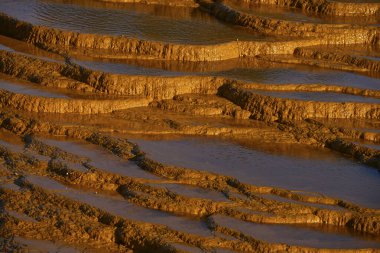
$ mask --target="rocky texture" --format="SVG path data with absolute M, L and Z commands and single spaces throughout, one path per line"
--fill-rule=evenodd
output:
M 303 120 L 309 118 L 356 118 L 379 119 L 380 115 L 380 106 L 376 104 L 352 103 L 339 103 L 329 102 L 307 101 L 296 100 L 277 98 L 261 95 L 246 91 L 233 84 L 226 84 L 220 88 L 218 95 L 226 98 L 245 109 L 251 112 L 251 116 L 253 119 L 270 121 L 283 120 Z
M 64 53 L 64 50 L 71 48 L 75 49 L 110 50 L 108 57 L 119 58 L 135 58 L 158 59 L 188 61 L 217 61 L 236 58 L 243 56 L 254 56 L 260 54 L 292 54 L 295 48 L 301 45 L 306 46 L 319 45 L 320 41 L 315 39 L 311 40 L 275 41 L 269 43 L 262 41 L 243 41 L 212 45 L 183 45 L 139 40 L 130 38 L 93 34 L 83 34 L 74 32 L 64 31 L 46 27 L 37 26 L 15 19 L 4 14 L 0 14 L 0 20 L 4 25 L 0 28 L 0 33 L 7 36 L 30 43 L 43 48 Z
M 69 99 L 35 97 L 21 94 L 17 94 L 0 89 L 0 103 L 2 107 L 10 107 L 31 112 L 58 113 L 71 113 L 88 114 L 109 113 L 118 110 L 126 109 L 134 107 L 147 106 L 150 101 L 144 98 L 139 99 L 135 98 L 119 100 L 91 100 Z
M 216 45 L 180 45 L 93 34 L 83 34 L 32 25 L 0 14 L 0 33 L 65 56 L 66 62 L 55 62 L 0 50 L 0 72 L 39 85 L 41 89 L 54 88 L 58 93 L 70 91 L 74 95 L 69 98 L 48 98 L 17 94 L 0 89 L 0 236 L 8 239 L 0 242 L 0 246 L 16 250 L 23 248 L 12 240 L 12 236 L 54 241 L 85 251 L 133 252 L 184 252 L 191 251 L 218 252 L 222 250 L 241 252 L 377 252 L 377 249 L 321 249 L 274 243 L 267 243 L 218 223 L 216 216 L 223 216 L 246 222 L 273 224 L 328 224 L 340 229 L 345 228 L 355 235 L 366 233 L 376 237 L 380 232 L 380 210 L 367 208 L 339 199 L 311 192 L 302 192 L 243 183 L 232 177 L 200 170 L 171 166 L 153 160 L 138 146 L 120 135 L 131 134 L 217 136 L 230 141 L 278 144 L 300 144 L 328 148 L 376 168 L 380 168 L 380 152 L 353 142 L 360 140 L 380 141 L 380 135 L 346 125 L 338 126 L 321 123 L 326 119 L 334 118 L 379 120 L 380 108 L 378 104 L 332 103 L 280 99 L 251 93 L 247 89 L 290 91 L 331 92 L 363 96 L 380 97 L 379 91 L 347 87 L 312 84 L 288 84 L 284 85 L 247 83 L 221 78 L 202 76 L 161 77 L 157 76 L 132 76 L 94 71 L 74 64 L 68 54 L 86 54 L 96 57 L 105 57 L 191 61 L 214 61 L 246 57 L 241 66 L 252 68 L 291 57 L 307 64 L 317 63 L 336 68 L 339 63 L 345 68 L 378 72 L 377 62 L 362 61 L 352 55 L 335 51 L 317 50 L 319 44 L 367 43 L 378 45 L 378 28 L 343 25 L 316 25 L 253 17 L 230 9 L 217 1 L 198 1 L 202 8 L 229 22 L 249 27 L 271 35 L 283 35 L 291 32 L 308 39 L 290 41 L 272 40 L 251 42 L 237 41 Z M 120 217 L 112 212 L 111 204 L 96 208 L 85 199 L 76 198 L 87 194 L 108 201 L 118 201 L 142 210 L 152 209 L 155 213 L 166 212 L 164 220 L 173 214 L 196 222 L 210 232 L 209 236 L 152 223 L 142 216 L 139 222 L 129 218 L 127 212 Z M 98 164 L 74 145 L 67 149 L 56 147 L 50 138 L 68 142 L 80 142 L 86 149 L 99 148 L 108 155 L 107 164 Z M 323 1 L 300 1 L 284 0 L 270 3 L 304 8 L 311 12 L 332 14 L 333 10 Z M 186 195 L 173 188 L 166 188 L 167 183 L 190 188 L 206 194 Z M 146 177 L 136 177 L 109 169 L 120 166 L 128 172 L 129 168 L 142 171 Z M 215 69 L 211 63 L 191 63 L 189 69 Z M 178 68 L 171 62 L 151 62 L 147 65 L 169 68 Z M 189 5 L 192 1 L 180 0 L 159 3 Z M 221 197 L 217 200 L 207 197 L 208 193 L 216 193 Z M 230 70 L 229 61 L 216 65 Z M 62 184 L 62 190 L 53 190 L 53 184 Z M 248 57 L 262 55 L 259 63 Z M 33 181 L 32 177 L 39 177 L 42 181 Z M 155 4 L 159 2 L 150 0 L 144 2 Z
M 209 0 L 199 1 L 200 6 L 219 19 L 237 25 L 247 27 L 265 34 L 273 35 L 277 35 L 301 37 L 313 37 L 318 38 L 320 42 L 319 44 L 357 44 L 364 43 L 368 44 L 379 45 L 379 29 L 375 27 L 363 27 L 348 25 L 313 24 L 308 23 L 288 21 L 265 18 L 243 13 L 230 8 L 222 3 Z
M 99 92 L 114 95 L 127 95 L 142 96 L 157 99 L 169 99 L 176 95 L 189 93 L 202 94 L 215 94 L 217 90 L 224 82 L 223 78 L 193 76 L 171 77 L 147 76 L 132 76 L 117 74 L 113 74 L 90 70 L 74 64 L 63 64 L 47 62 L 42 60 L 4 51 L 0 51 L 0 71 L 6 74 L 42 85 L 42 86 L 62 88 L 91 92 Z
M 323 51 L 316 48 L 298 48 L 293 52 L 296 57 L 308 58 L 316 60 L 331 61 L 331 62 L 342 63 L 353 66 L 361 70 L 380 72 L 380 61 L 371 60 L 362 57 L 352 56 L 348 54 L 343 54 L 330 51 Z
M 353 87 L 349 87 L 332 85 L 310 84 L 271 84 L 249 83 L 243 83 L 237 82 L 236 85 L 242 88 L 247 89 L 253 89 L 269 91 L 297 91 L 302 92 L 300 91 L 309 92 L 331 92 L 345 94 L 374 97 L 380 97 L 380 91 L 374 90 L 362 89 Z
M 287 7 L 299 8 L 307 12 L 312 13 L 325 14 L 329 15 L 342 16 L 355 16 L 378 15 L 380 8 L 380 4 L 376 3 L 355 2 L 350 3 L 333 1 L 323 0 L 241 0 L 241 1 L 254 3 L 275 5 Z
M 170 6 L 179 6 L 194 7 L 198 7 L 198 4 L 193 0 L 149 0 L 101 0 L 99 1 L 105 2 L 124 3 L 137 3 L 152 4 Z

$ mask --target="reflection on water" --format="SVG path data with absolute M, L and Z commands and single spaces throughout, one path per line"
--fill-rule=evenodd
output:
M 262 35 L 256 34 L 247 29 L 224 24 L 197 9 L 185 7 L 175 7 L 155 5 L 133 4 L 125 4 L 121 5 L 97 2 L 94 6 L 94 1 L 81 1 L 80 4 L 74 4 L 70 1 L 15 0 L 2 0 L 0 7 L 0 11 L 22 20 L 41 25 L 85 33 L 93 33 L 128 36 L 141 39 L 190 44 L 205 44 L 216 43 L 239 40 L 250 40 L 265 39 Z
M 242 143 L 242 146 L 211 139 L 183 138 L 174 140 L 153 141 L 140 139 L 132 141 L 138 144 L 143 151 L 147 153 L 150 158 L 167 164 L 204 170 L 232 176 L 243 182 L 259 185 L 270 186 L 312 192 L 318 192 L 328 196 L 338 198 L 374 208 L 380 208 L 380 174 L 374 169 L 350 160 L 326 150 L 317 149 L 294 145 L 276 144 L 274 148 L 260 146 L 255 143 Z
M 211 217 L 217 224 L 231 228 L 240 231 L 257 239 L 274 243 L 284 243 L 292 245 L 321 248 L 359 249 L 360 248 L 380 248 L 380 242 L 374 238 L 369 236 L 367 237 L 354 236 L 340 228 L 336 228 L 328 229 L 333 226 L 300 226 L 278 225 L 257 224 L 255 223 L 246 222 L 236 219 L 224 216 L 217 215 Z
M 292 92 L 274 91 L 270 91 L 252 90 L 251 89 L 252 93 L 270 96 L 274 97 L 292 99 L 310 101 L 334 102 L 347 102 L 370 103 L 375 103 L 380 104 L 380 99 L 368 97 L 351 95 L 347 94 L 328 92 Z

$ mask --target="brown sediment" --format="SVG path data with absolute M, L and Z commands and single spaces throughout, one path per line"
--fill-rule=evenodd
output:
M 325 0 L 312 1 L 308 0 L 241 0 L 241 1 L 260 4 L 267 4 L 288 7 L 298 8 L 310 13 L 314 13 L 331 15 L 340 16 L 359 16 L 376 15 L 379 13 L 380 5 L 377 3 L 366 3 L 365 1 L 361 2 L 351 3 L 346 3 L 333 1 L 333 2 Z
M 225 5 L 219 2 L 204 0 L 206 1 L 199 1 L 201 7 L 209 12 L 216 17 L 224 21 L 249 28 L 266 34 L 275 35 L 303 37 L 314 37 L 318 38 L 320 42 L 319 44 L 369 44 L 378 45 L 379 41 L 379 28 L 363 27 L 348 25 L 318 24 L 314 24 L 280 20 L 258 17 L 250 14 L 246 14 L 232 9 Z

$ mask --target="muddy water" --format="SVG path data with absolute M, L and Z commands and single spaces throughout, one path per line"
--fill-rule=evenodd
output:
M 148 209 L 136 206 L 130 203 L 121 197 L 115 196 L 108 196 L 76 190 L 65 186 L 51 179 L 44 177 L 30 175 L 26 177 L 27 181 L 33 184 L 60 194 L 69 198 L 75 200 L 85 203 L 110 213 L 127 219 L 132 220 L 165 225 L 176 230 L 206 236 L 211 236 L 211 231 L 207 228 L 206 224 L 198 220 L 185 217 L 181 217 L 155 210 Z
M 244 143 L 243 146 L 226 142 L 219 141 L 212 139 L 184 138 L 171 140 L 153 141 L 146 139 L 133 140 L 150 158 L 167 164 L 203 170 L 233 176 L 243 182 L 259 185 L 285 188 L 293 190 L 300 190 L 310 192 L 318 192 L 325 195 L 349 201 L 373 208 L 380 208 L 380 175 L 376 170 L 325 150 L 302 147 L 295 145 L 278 144 L 274 147 L 266 147 L 260 146 L 256 143 Z
M 78 59 L 74 61 L 83 66 L 88 68 L 106 72 L 134 75 L 167 76 L 200 75 L 219 76 L 249 82 L 276 84 L 286 84 L 290 83 L 297 84 L 317 84 L 336 85 L 354 87 L 369 89 L 380 90 L 379 79 L 346 71 L 327 70 L 325 69 L 289 64 L 271 64 L 255 59 L 225 61 L 213 63 L 204 63 L 194 64 L 153 61 L 133 61 L 131 60 L 123 61 L 101 60 L 95 59 Z
M 350 24 L 373 25 L 379 25 L 380 21 L 380 17 L 375 16 L 371 17 L 333 17 L 325 15 L 312 15 L 304 13 L 300 9 L 266 5 L 255 4 L 243 2 L 239 0 L 230 0 L 227 5 L 234 9 L 244 13 L 250 14 L 258 17 L 265 18 L 270 18 L 279 20 L 283 20 L 297 22 L 307 23 L 328 24 Z
M 295 92 L 269 91 L 251 90 L 252 93 L 281 98 L 282 98 L 311 101 L 336 102 L 350 102 L 367 103 L 371 103 L 380 104 L 380 99 L 373 98 L 369 97 L 358 96 L 352 95 L 329 92 Z
M 197 9 L 181 7 L 153 6 L 138 4 L 126 4 L 122 5 L 105 3 L 98 3 L 94 5 L 94 1 L 82 1 L 78 4 L 74 4 L 70 1 L 15 0 L 2 0 L 0 7 L 0 11 L 25 21 L 35 24 L 41 25 L 85 33 L 92 33 L 116 35 L 120 35 L 150 40 L 190 44 L 205 44 L 216 43 L 239 40 L 250 40 L 263 39 L 264 37 L 242 28 L 235 27 L 230 25 L 223 24 Z
M 360 249 L 358 248 L 380 248 L 380 241 L 378 239 L 369 236 L 365 237 L 353 236 L 348 233 L 338 233 L 338 231 L 329 231 L 321 226 L 316 227 L 298 226 L 276 225 L 257 224 L 246 222 L 232 218 L 218 215 L 212 217 L 217 224 L 237 230 L 260 240 L 275 243 L 284 243 L 292 245 L 321 248 Z M 322 232 L 315 229 L 321 227 Z
M 27 82 L 17 82 L 3 74 L 0 74 L 0 89 L 6 90 L 15 93 L 22 94 L 39 97 L 58 98 L 68 98 L 68 96 L 51 91 L 49 91 L 49 89 L 42 88 Z

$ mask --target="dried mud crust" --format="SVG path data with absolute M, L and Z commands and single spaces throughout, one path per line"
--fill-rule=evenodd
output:
M 286 249 L 290 252 L 326 252 L 324 250 L 278 244 L 269 244 L 228 228 L 217 225 L 212 218 L 207 219 L 210 229 L 232 236 L 239 240 L 229 240 L 219 236 L 207 237 L 176 231 L 164 226 L 129 220 L 66 197 L 29 181 L 29 175 L 36 175 L 50 178 L 71 187 L 86 189 L 104 194 L 108 192 L 117 192 L 122 195 L 130 202 L 142 207 L 202 218 L 217 214 L 231 217 L 250 222 L 278 224 L 319 223 L 350 227 L 357 231 L 379 234 L 380 217 L 378 211 L 351 204 L 342 200 L 326 197 L 300 194 L 288 190 L 269 187 L 259 187 L 242 183 L 234 178 L 202 171 L 163 165 L 151 160 L 134 144 L 124 139 L 112 137 L 83 128 L 67 129 L 47 123 L 33 122 L 7 114 L 2 116 L 2 127 L 17 133 L 20 137 L 24 136 L 25 149 L 48 158 L 47 162 L 32 154 L 16 153 L 0 146 L 0 158 L 4 160 L 6 169 L 1 169 L 2 176 L 6 176 L 6 181 L 20 186 L 20 191 L 2 187 L 0 194 L 3 208 L 25 214 L 38 222 L 29 222 L 6 214 L 2 215 L 2 230 L 18 236 L 61 241 L 70 245 L 80 243 L 96 247 L 108 247 L 112 250 L 122 252 L 132 249 L 138 252 L 148 251 L 154 249 L 158 252 L 178 252 L 173 243 L 182 243 L 208 250 L 222 248 L 239 251 L 256 252 L 273 252 Z M 32 134 L 62 134 L 87 141 L 103 147 L 118 156 L 135 161 L 140 168 L 156 175 L 167 181 L 194 186 L 223 193 L 230 201 L 218 202 L 206 199 L 186 197 L 172 192 L 168 189 L 153 187 L 148 184 L 151 180 L 137 179 L 108 172 L 87 164 L 86 158 L 60 149 L 45 143 Z M 263 192 L 305 202 L 298 204 L 286 203 L 260 197 Z M 307 206 L 307 202 L 344 207 L 345 211 L 341 211 Z M 88 167 L 88 172 L 78 171 L 70 164 L 79 162 Z M 359 252 L 375 252 L 375 250 L 367 249 Z M 334 250 L 334 252 L 351 252 L 346 250 Z M 245 196 L 245 198 L 236 197 L 236 193 Z

